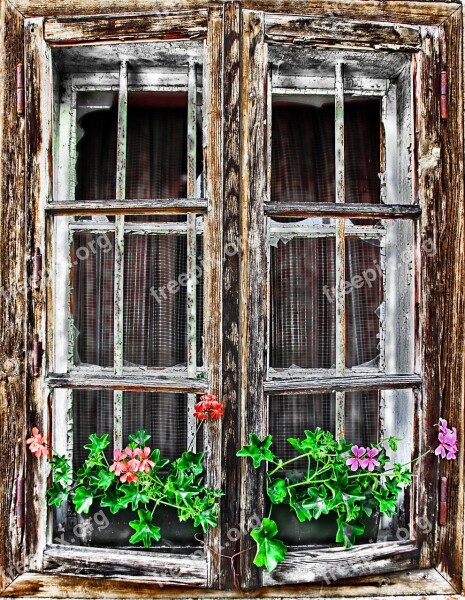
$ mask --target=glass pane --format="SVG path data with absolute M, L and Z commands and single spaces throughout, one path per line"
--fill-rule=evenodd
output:
M 334 98 L 330 96 L 276 96 L 273 100 L 272 125 L 272 180 L 271 199 L 275 202 L 335 202 L 335 152 L 334 129 Z
M 344 435 L 347 442 L 361 446 L 367 446 L 371 444 L 376 444 L 379 440 L 379 417 L 380 391 L 359 391 L 345 393 L 345 430 Z
M 285 395 L 269 396 L 269 432 L 273 437 L 272 451 L 283 460 L 288 460 L 298 455 L 297 451 L 286 441 L 289 437 L 303 438 L 305 430 L 313 430 L 318 426 L 335 434 L 335 394 L 327 393 L 323 394 Z M 292 470 L 306 470 L 308 465 L 307 460 L 303 459 L 292 463 Z
M 304 368 L 332 368 L 335 364 L 335 304 L 332 300 L 331 292 L 335 285 L 335 238 L 296 238 L 289 240 L 280 240 L 270 250 L 270 287 L 271 299 L 270 322 L 270 368 L 287 368 L 293 366 Z
M 183 198 L 187 196 L 187 128 L 188 94 L 181 92 L 168 93 L 152 92 L 133 92 L 128 94 L 128 128 L 126 194 L 127 199 Z M 201 196 L 202 156 L 201 96 L 197 114 L 198 118 L 197 131 L 197 185 L 196 195 Z M 186 218 L 180 215 L 154 216 L 131 216 L 127 216 L 127 221 L 155 222 L 160 221 L 182 221 Z
M 346 202 L 351 203 L 380 204 L 380 138 L 381 116 L 381 100 L 377 98 L 360 98 L 354 97 L 345 99 L 345 168 Z
M 113 392 L 102 390 L 73 390 L 73 467 L 76 471 L 88 456 L 88 450 L 83 448 L 84 444 L 89 444 L 89 435 L 94 434 L 101 436 L 106 433 L 109 434 L 110 444 L 105 452 L 108 460 L 111 460 L 113 453 L 113 405 Z
M 380 306 L 383 299 L 383 278 L 380 258 L 380 241 L 376 239 L 368 239 L 346 238 L 346 292 L 345 296 L 346 308 L 346 367 L 363 366 L 379 366 L 380 342 Z
M 187 366 L 187 241 L 185 235 L 134 235 L 125 235 L 124 288 L 124 363 L 126 367 L 136 366 L 157 367 Z M 202 365 L 203 301 L 202 245 L 201 236 L 198 236 L 197 253 L 197 364 Z
M 86 232 L 74 232 L 70 250 L 71 262 L 70 285 L 71 289 L 70 308 L 73 326 L 71 333 L 74 338 L 74 365 L 90 364 L 105 367 L 113 366 L 114 257 L 114 234 L 109 232 L 94 233 Z
M 76 137 L 77 147 L 75 200 L 93 200 L 116 199 L 116 155 L 118 96 L 113 92 L 78 92 L 76 110 L 77 126 Z
M 156 448 L 160 449 L 161 457 L 173 460 L 179 457 L 187 448 L 187 395 L 178 393 L 160 393 L 128 392 L 124 394 L 123 407 L 123 441 L 127 441 L 129 435 L 143 428 L 151 438 L 146 444 L 152 449 Z

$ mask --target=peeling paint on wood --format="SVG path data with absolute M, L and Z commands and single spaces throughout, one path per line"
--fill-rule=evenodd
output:
M 24 438 L 26 431 L 26 404 L 24 361 L 26 349 L 25 331 L 26 327 L 26 295 L 25 278 L 26 248 L 24 198 L 24 120 L 16 115 L 16 65 L 24 59 L 24 29 L 22 16 L 9 4 L 4 1 L 1 5 L 0 56 L 1 63 L 0 80 L 0 142 L 2 149 L 2 159 L 0 163 L 0 192 L 1 196 L 0 211 L 0 279 L 7 293 L 0 296 L 0 367 L 6 371 L 4 363 L 12 360 L 20 366 L 17 372 L 0 379 L 0 430 L 2 438 L 2 453 L 3 459 L 0 463 L 0 530 L 3 534 L 0 543 L 0 590 L 18 576 L 15 565 L 21 562 L 23 549 L 23 532 L 18 528 L 12 508 L 17 500 L 15 496 L 15 481 L 23 475 L 25 450 Z M 6 142 L 15 140 L 14 144 Z
M 242 15 L 241 110 L 242 121 L 241 136 L 241 167 L 240 238 L 241 248 L 240 298 L 241 304 L 240 331 L 240 370 L 241 374 L 240 389 L 240 430 L 239 447 L 249 442 L 249 433 L 255 433 L 262 439 L 267 434 L 267 413 L 263 387 L 265 367 L 265 351 L 266 235 L 264 211 L 264 198 L 266 191 L 266 178 L 265 130 L 267 82 L 267 47 L 264 40 L 264 14 L 245 10 Z M 264 517 L 265 509 L 264 486 L 265 468 L 254 469 L 250 460 L 242 459 L 239 502 L 241 509 L 240 522 L 241 530 L 247 532 L 242 536 L 240 550 L 244 551 L 255 543 L 248 533 L 253 522 Z M 254 552 L 246 551 L 240 557 L 241 589 L 253 589 L 261 584 L 262 574 L 253 563 Z
M 222 92 L 223 78 L 223 67 L 222 10 L 218 8 L 209 10 L 208 29 L 205 52 L 204 77 L 204 109 L 203 114 L 204 136 L 204 174 L 206 194 L 208 198 L 208 210 L 204 224 L 204 312 L 209 318 L 205 319 L 204 330 L 205 340 L 204 349 L 204 357 L 210 392 L 223 400 L 222 385 L 222 269 L 222 253 L 223 208 L 222 203 L 223 181 L 222 156 L 223 140 L 223 96 Z M 222 451 L 222 424 L 218 421 L 210 420 L 204 437 L 205 459 L 207 464 L 206 481 L 211 488 L 221 488 L 223 479 L 222 470 L 228 468 L 217 458 L 224 455 Z M 206 536 L 207 570 L 207 586 L 215 588 L 219 586 L 218 574 L 224 563 L 217 551 L 211 549 L 221 547 L 224 532 L 220 526 L 210 530 Z
M 309 18 L 270 14 L 266 16 L 266 41 L 273 43 L 287 43 L 299 45 L 312 44 L 347 47 L 370 48 L 381 50 L 400 51 L 405 52 L 418 50 L 420 46 L 420 37 L 418 28 L 397 25 L 372 23 L 364 21 L 349 21 L 335 18 Z
M 137 16 L 121 16 L 101 18 L 55 19 L 46 19 L 45 24 L 45 40 L 51 44 L 63 44 L 116 41 L 141 40 L 149 38 L 150 40 L 181 39 L 187 39 L 204 37 L 206 33 L 207 15 L 207 10 L 196 10 L 173 14 L 147 13 Z
M 303 15 L 352 19 L 364 21 L 394 22 L 416 25 L 440 25 L 460 7 L 460 3 L 452 2 L 410 1 L 392 0 L 385 2 L 377 0 L 243 0 L 243 8 L 253 10 L 294 15 Z M 105 15 L 130 13 L 187 11 L 195 9 L 205 9 L 205 0 L 132 0 L 130 12 L 126 0 L 108 0 L 103 7 L 99 0 L 75 0 L 72 4 L 66 0 L 56 0 L 52 5 L 46 0 L 13 0 L 12 4 L 26 17 L 55 16 Z M 208 2 L 208 7 L 221 6 L 223 1 L 213 0 Z

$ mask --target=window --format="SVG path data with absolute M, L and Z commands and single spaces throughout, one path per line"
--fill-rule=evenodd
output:
M 54 394 L 55 446 L 60 453 L 69 455 L 77 470 L 86 456 L 83 447 L 91 433 L 112 433 L 113 440 L 107 452 L 124 447 L 130 434 L 144 428 L 165 457 L 173 459 L 196 443 L 193 409 L 197 397 L 191 391 L 201 392 L 205 385 L 201 380 L 203 325 L 202 233 L 205 202 L 202 197 L 202 64 L 203 46 L 201 42 L 165 42 L 162 47 L 150 43 L 124 46 L 124 59 L 118 46 L 108 45 L 98 56 L 100 72 L 95 72 L 95 49 L 58 48 L 52 53 L 62 98 L 56 98 L 59 136 L 56 155 L 55 199 L 66 203 L 66 212 L 74 216 L 57 216 L 54 221 L 55 239 L 55 353 L 51 378 L 57 387 Z M 63 539 L 77 541 L 72 532 L 79 516 L 64 505 L 56 514 L 56 530 L 66 532 Z M 85 542 L 128 543 L 130 528 L 118 522 L 118 533 L 111 527 Z M 172 516 L 168 514 L 162 542 L 172 547 L 177 538 Z M 110 382 L 119 379 L 119 389 Z M 166 210 L 159 208 L 161 198 Z
M 27 520 L 2 517 L 2 527 L 12 535 L 1 550 L 10 595 L 35 595 L 40 588 L 59 598 L 65 580 L 81 596 L 93 596 L 93 576 L 108 575 L 109 593 L 119 595 L 118 580 L 124 579 L 127 594 L 140 594 L 140 580 L 154 598 L 160 584 L 242 590 L 290 584 L 306 585 L 307 594 L 320 595 L 322 584 L 368 575 L 379 581 L 390 571 L 404 588 L 447 593 L 462 589 L 463 532 L 454 525 L 463 518 L 463 459 L 456 471 L 427 457 L 395 517 L 381 522 L 378 538 L 346 551 L 324 541 L 310 542 L 283 517 L 283 534 L 291 547 L 285 562 L 270 574 L 254 568 L 248 524 L 267 513 L 263 473 L 235 455 L 250 433 L 271 434 L 285 453 L 285 440 L 307 427 L 322 426 L 364 444 L 390 434 L 409 440 L 397 456 L 401 460 L 430 446 L 439 414 L 447 414 L 463 434 L 463 333 L 458 326 L 463 306 L 463 142 L 460 8 L 453 3 L 417 2 L 414 7 L 368 7 L 357 2 L 292 5 L 286 14 L 281 2 L 227 2 L 201 7 L 187 2 L 182 10 L 160 4 L 162 12 L 130 15 L 63 17 L 5 8 L 11 39 L 6 40 L 8 69 L 25 60 L 25 117 L 15 114 L 13 82 L 6 78 L 4 139 L 18 139 L 18 148 L 9 145 L 1 177 L 5 216 L 0 252 L 5 275 L 17 282 L 25 271 L 34 281 L 25 294 L 0 303 L 3 331 L 5 398 L 11 398 L 12 427 L 3 427 L 7 447 L 13 447 L 36 424 L 53 435 L 54 444 L 79 464 L 81 447 L 88 433 L 111 431 L 115 447 L 132 429 L 147 428 L 169 457 L 193 443 L 204 450 L 208 484 L 222 489 L 220 525 L 209 533 L 204 548 L 166 515 L 162 544 L 148 552 L 128 549 L 123 524 L 114 518 L 109 531 L 77 545 L 71 536 L 78 517 L 67 507 L 53 513 L 45 505 L 47 474 L 43 465 L 11 457 L 2 504 L 21 508 L 21 480 L 26 479 Z M 191 412 L 197 394 L 208 390 L 224 400 L 223 422 L 209 424 L 202 439 L 195 440 Z M 440 478 L 447 478 L 446 522 L 438 520 Z M 43 254 L 44 275 L 36 280 L 29 257 Z M 10 368 L 27 349 L 26 374 Z M 430 589 L 420 580 L 419 569 L 429 569 Z M 28 567 L 17 570 L 23 546 Z

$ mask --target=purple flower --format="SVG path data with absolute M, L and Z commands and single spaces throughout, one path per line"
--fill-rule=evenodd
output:
M 441 418 L 438 425 L 440 431 L 438 437 L 439 444 L 435 451 L 435 455 L 439 455 L 442 459 L 455 460 L 458 451 L 457 440 L 457 431 L 455 427 L 451 429 L 447 427 L 447 421 Z
M 351 471 L 357 471 L 359 467 L 363 467 L 363 460 L 360 458 L 365 454 L 366 450 L 363 446 L 359 448 L 356 444 L 350 449 L 354 456 L 347 459 L 346 461 L 346 465 L 351 467 Z
M 362 459 L 361 464 L 362 468 L 366 469 L 367 467 L 370 472 L 374 470 L 375 467 L 380 465 L 379 461 L 375 460 L 375 457 L 380 453 L 379 449 L 375 448 L 367 448 L 366 452 L 368 457 Z

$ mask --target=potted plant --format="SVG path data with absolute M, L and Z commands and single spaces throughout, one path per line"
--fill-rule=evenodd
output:
M 396 512 L 398 497 L 404 486 L 410 485 L 413 476 L 411 464 L 434 450 L 430 450 L 406 464 L 393 464 L 388 452 L 397 450 L 398 438 L 390 437 L 366 448 L 351 444 L 342 439 L 336 439 L 332 433 L 317 427 L 314 431 L 304 430 L 304 438 L 288 438 L 288 443 L 298 452 L 295 457 L 285 461 L 276 456 L 272 449 L 272 435 L 267 435 L 263 440 L 254 434 L 250 434 L 250 444 L 243 447 L 237 454 L 252 459 L 254 467 L 259 468 L 263 462 L 267 466 L 266 490 L 270 505 L 269 516 L 250 532 L 257 545 L 257 550 L 254 563 L 271 571 L 285 558 L 287 548 L 284 542 L 296 541 L 295 535 L 301 543 L 316 543 L 333 541 L 349 548 L 357 541 L 367 541 L 376 537 L 379 514 L 384 514 L 391 518 Z M 457 451 L 457 433 L 455 428 L 448 428 L 446 420 L 440 418 L 438 444 L 434 452 L 442 458 L 454 461 Z M 291 471 L 292 463 L 303 458 L 308 465 L 304 472 Z
M 129 544 L 142 544 L 147 549 L 159 542 L 163 535 L 163 528 L 170 528 L 175 517 L 187 526 L 177 530 L 178 541 L 190 540 L 198 527 L 205 531 L 217 525 L 218 513 L 217 499 L 223 492 L 205 486 L 203 478 L 203 453 L 192 452 L 190 448 L 174 461 L 162 458 L 158 449 L 151 449 L 148 445 L 150 437 L 142 430 L 130 435 L 125 449 L 114 448 L 113 461 L 108 461 L 105 451 L 110 443 L 108 433 L 101 436 L 92 434 L 84 448 L 88 451 L 88 455 L 81 467 L 75 473 L 67 458 L 53 451 L 37 428 L 33 428 L 31 437 L 26 442 L 37 458 L 45 457 L 49 460 L 51 471 L 51 483 L 47 491 L 49 505 L 60 507 L 64 501 L 71 500 L 79 516 L 97 508 L 109 510 L 114 516 L 121 512 L 134 517 L 126 524 L 117 517 L 113 528 L 120 544 L 126 537 Z M 194 416 L 199 420 L 198 432 L 203 422 L 208 419 L 218 419 L 224 414 L 223 407 L 213 395 L 205 394 L 195 406 Z M 93 542 L 99 542 L 98 533 Z

